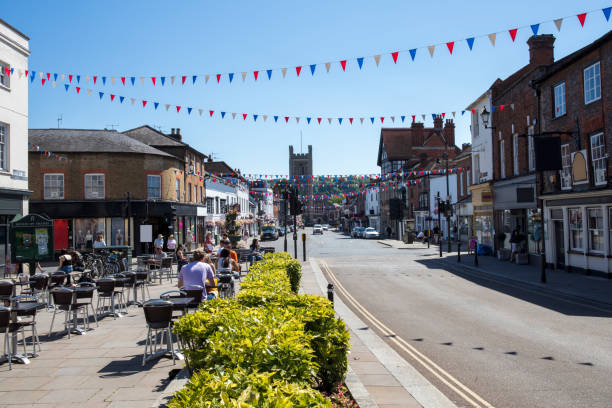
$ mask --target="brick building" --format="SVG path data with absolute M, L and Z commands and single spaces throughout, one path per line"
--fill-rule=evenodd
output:
M 446 153 L 450 160 L 454 159 L 459 150 L 455 145 L 455 127 L 452 119 L 444 119 L 439 115 L 434 118 L 434 124 L 432 128 L 425 128 L 422 122 L 413 122 L 410 128 L 385 128 L 381 129 L 377 163 L 383 176 L 388 174 L 409 171 L 418 171 L 430 169 L 439 157 L 441 159 Z M 389 189 L 382 189 L 379 196 L 380 225 L 381 231 L 386 233 L 388 226 L 391 230 L 393 237 L 402 239 L 405 226 L 402 220 L 391 219 L 390 202 L 394 199 L 403 200 L 404 218 L 417 218 L 416 230 L 425 229 L 425 222 L 430 216 L 429 202 L 424 206 L 429 186 L 427 177 L 422 177 L 420 183 L 408 184 L 402 187 Z
M 612 268 L 612 194 L 610 183 L 611 161 L 608 157 L 612 144 L 612 30 L 591 44 L 551 64 L 535 82 L 538 98 L 534 98 L 540 106 L 541 134 L 561 139 L 561 171 L 545 172 L 542 198 L 544 202 L 546 229 L 546 253 L 547 263 L 558 268 L 564 268 L 611 276 Z
M 29 155 L 30 187 L 32 191 L 31 204 L 32 212 L 46 215 L 54 220 L 54 245 L 56 250 L 72 247 L 83 250 L 90 248 L 97 233 L 104 234 L 107 245 L 118 245 L 131 244 L 136 254 L 148 249 L 141 236 L 141 225 L 151 225 L 153 237 L 160 232 L 166 237 L 173 233 L 181 243 L 184 235 L 176 233 L 180 227 L 185 228 L 184 219 L 197 217 L 198 203 L 182 199 L 177 200 L 177 175 L 184 171 L 184 163 L 182 159 L 160 150 L 113 130 L 59 129 L 29 129 L 30 150 Z M 63 161 L 41 154 L 40 149 L 68 158 Z M 130 195 L 129 212 L 127 197 L 128 191 Z

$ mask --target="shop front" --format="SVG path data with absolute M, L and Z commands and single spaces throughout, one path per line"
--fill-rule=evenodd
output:
M 474 236 L 473 231 L 473 209 L 471 197 L 469 197 L 455 204 L 455 210 L 457 218 L 457 232 L 459 241 L 463 244 L 465 249 L 470 238 Z
M 468 187 L 471 192 L 472 199 L 473 219 L 473 235 L 477 238 L 478 244 L 486 246 L 493 250 L 493 238 L 494 234 L 493 213 L 493 191 L 491 182 L 488 182 Z

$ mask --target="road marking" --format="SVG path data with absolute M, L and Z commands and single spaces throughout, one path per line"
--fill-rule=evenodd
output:
M 327 273 L 333 282 L 335 287 L 343 296 L 356 309 L 361 312 L 370 323 L 377 328 L 393 343 L 409 355 L 423 367 L 474 407 L 479 408 L 493 408 L 493 406 L 485 400 L 431 360 L 395 333 L 375 317 L 366 309 L 347 291 L 336 277 L 324 260 L 317 260 L 320 265 Z

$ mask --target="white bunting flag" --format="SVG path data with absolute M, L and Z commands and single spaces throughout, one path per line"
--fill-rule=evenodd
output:
M 379 66 L 379 62 L 380 62 L 381 55 L 375 55 L 374 57 L 377 68 Z
M 86 83 L 88 84 L 89 82 L 90 77 L 88 74 L 85 78 Z
M 203 110 L 204 109 L 198 109 L 199 115 L 202 116 Z
M 287 70 L 287 68 L 282 68 L 281 70 L 283 78 L 285 78 Z
M 453 118 L 455 118 L 456 113 L 454 110 L 452 113 Z
M 425 121 L 426 115 L 424 114 L 422 114 L 422 120 Z
M 241 73 L 243 82 L 245 82 L 247 74 L 247 72 L 243 72 Z
M 332 118 L 328 118 L 328 123 L 331 124 L 332 122 Z
M 18 74 L 19 78 L 22 78 L 23 76 L 23 71 L 20 69 L 18 69 Z
M 40 74 L 40 79 L 42 79 L 44 75 L 44 73 L 42 72 L 38 73 Z
M 165 108 L 167 112 L 168 111 L 170 106 L 170 104 L 165 104 Z
M 514 105 L 513 102 L 511 105 L 511 109 L 514 110 Z
M 236 115 L 236 114 L 234 111 L 232 114 L 232 118 L 235 119 Z
M 496 37 L 496 33 L 490 33 L 492 34 L 488 34 L 488 37 L 493 47 L 495 46 Z
M 265 123 L 266 122 L 268 115 L 263 115 L 263 119 Z
M 210 78 L 210 76 L 211 75 L 207 74 L 205 76 L 205 83 L 206 85 L 209 80 Z
M 558 18 L 560 19 L 555 19 L 554 22 L 557 29 L 559 32 L 561 29 L 561 27 L 563 22 L 563 18 Z
M 87 93 L 89 97 L 92 93 L 92 90 L 91 89 L 87 89 Z
M 55 88 L 56 86 L 56 81 L 53 81 L 52 83 L 52 87 Z
M 435 48 L 435 45 L 431 45 L 427 47 L 431 57 L 433 57 Z
M 134 98 L 130 98 L 132 106 L 133 104 L 134 106 L 136 99 Z
M 391 119 L 394 124 L 395 117 L 394 116 L 390 116 Z
M 111 77 L 111 84 L 114 85 L 116 80 L 116 78 L 115 77 Z
M 61 80 L 64 81 L 65 81 L 65 74 L 61 74 Z
M 174 85 L 175 80 L 175 76 L 171 76 L 170 80 L 171 78 L 171 85 Z
M 326 71 L 328 74 L 331 66 L 331 63 L 330 62 L 328 62 L 326 63 L 325 64 Z
M 140 77 L 141 83 L 141 85 L 144 85 L 144 82 L 145 78 L 144 77 Z

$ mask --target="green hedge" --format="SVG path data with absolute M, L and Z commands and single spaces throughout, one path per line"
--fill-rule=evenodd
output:
M 301 266 L 286 253 L 266 254 L 263 260 L 252 265 L 236 299 L 215 300 L 204 303 L 198 312 L 182 317 L 173 328 L 183 342 L 187 363 L 194 374 L 187 387 L 180 391 L 170 403 L 170 408 L 179 408 L 195 406 L 210 407 L 222 406 L 227 407 L 250 406 L 273 407 L 296 406 L 330 406 L 319 392 L 311 388 L 313 383 L 325 390 L 332 390 L 337 383 L 342 381 L 346 372 L 349 336 L 343 321 L 335 317 L 331 303 L 323 297 L 308 295 L 296 295 L 290 282 L 301 279 Z

